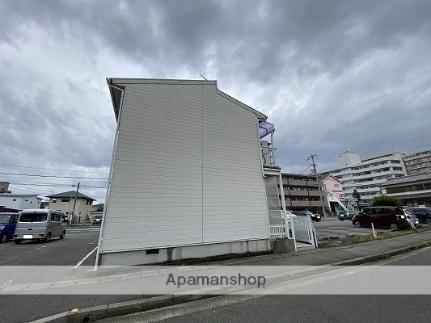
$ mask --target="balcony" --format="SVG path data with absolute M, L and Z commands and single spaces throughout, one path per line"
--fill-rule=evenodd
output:
M 308 184 L 306 180 L 304 179 L 288 179 L 288 181 L 284 182 L 284 181 L 282 182 L 287 184 L 287 183 L 291 186 L 308 186 Z
M 310 190 L 309 192 L 309 196 L 322 196 L 322 191 L 318 191 Z
M 303 196 L 305 197 L 309 195 L 307 190 L 285 190 L 285 195 L 290 196 Z
M 292 207 L 305 207 L 303 208 L 311 206 L 310 203 L 310 201 L 291 201 L 290 204 Z
M 309 202 L 310 206 L 317 207 L 322 207 L 324 206 L 324 202 L 322 201 L 309 201 L 308 204 Z

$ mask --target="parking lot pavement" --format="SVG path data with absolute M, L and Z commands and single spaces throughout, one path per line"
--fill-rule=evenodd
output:
M 319 240 L 323 240 L 332 237 L 336 237 L 343 238 L 347 236 L 358 235 L 367 235 L 372 234 L 372 228 L 358 228 L 354 227 L 351 220 L 347 220 L 341 221 L 334 217 L 325 219 L 319 222 L 313 222 L 317 235 Z M 390 230 L 378 228 L 380 229 L 376 229 L 376 232 L 384 232 Z
M 24 242 L 18 246 L 12 241 L 0 245 L 0 265 L 7 266 L 33 265 L 37 266 L 52 265 L 75 265 L 86 255 L 97 246 L 99 231 L 99 227 L 90 227 L 81 226 L 77 227 L 68 227 L 66 236 L 63 240 L 53 239 L 49 243 L 29 242 Z M 42 297 L 35 295 L 0 295 L 0 304 L 2 309 L 1 322 L 26 322 L 57 313 L 75 308 L 76 307 L 80 308 L 114 302 L 118 302 L 136 299 L 136 295 L 46 295 Z M 95 261 L 95 253 L 89 258 L 82 265 L 93 265 Z
M 64 265 L 75 265 L 97 246 L 99 231 L 99 227 L 72 227 L 66 229 L 66 236 L 63 240 L 53 239 L 49 243 L 32 242 L 30 241 L 17 245 L 12 241 L 0 245 L 0 265 L 18 266 L 23 265 L 36 265 L 34 266 L 53 265 L 59 266 Z M 84 265 L 90 265 L 94 264 L 95 258 L 94 254 L 85 261 Z

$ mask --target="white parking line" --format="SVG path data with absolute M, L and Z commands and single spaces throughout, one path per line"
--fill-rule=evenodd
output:
M 79 261 L 77 265 L 74 266 L 75 269 L 79 267 L 88 257 L 96 251 L 98 247 L 96 246 L 93 250 L 88 253 L 83 259 Z

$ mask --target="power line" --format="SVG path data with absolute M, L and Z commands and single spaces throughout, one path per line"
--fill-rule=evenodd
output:
M 55 183 L 49 184 L 51 183 L 26 183 L 10 182 L 11 185 L 24 186 L 39 186 L 56 187 L 73 187 L 76 185 L 74 184 L 69 184 Z
M 22 186 L 33 186 L 52 187 L 76 187 L 76 184 L 56 183 L 26 183 L 14 182 L 10 182 L 11 185 Z M 86 188 L 107 188 L 107 186 L 99 186 L 85 185 L 81 185 L 81 187 Z
M 21 176 L 35 177 L 50 178 L 70 179 L 88 179 L 103 180 L 107 180 L 108 178 L 95 177 L 91 177 L 71 176 L 62 176 L 50 175 L 34 174 L 16 173 L 0 172 L 1 175 Z
M 42 170 L 51 170 L 69 172 L 90 173 L 99 174 L 105 174 L 109 173 L 109 171 L 103 172 L 87 171 L 73 170 L 54 168 L 48 168 L 36 167 L 17 165 L 10 165 L 0 164 L 0 166 L 4 167 L 19 168 L 37 169 Z

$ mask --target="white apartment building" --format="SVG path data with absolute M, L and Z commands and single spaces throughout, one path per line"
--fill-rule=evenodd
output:
M 426 151 L 422 151 L 407 155 L 403 156 L 405 166 L 408 174 L 411 175 L 415 175 L 415 174 L 431 172 L 431 150 L 424 150 Z
M 351 196 L 355 188 L 361 195 L 361 200 L 365 203 L 369 203 L 371 199 L 380 194 L 380 185 L 390 179 L 405 176 L 407 173 L 403 161 L 403 154 L 396 152 L 363 159 L 359 155 L 352 152 L 346 152 L 341 155 L 342 167 L 324 173 L 330 174 L 339 180 L 342 184 L 344 193 L 343 200 L 347 202 L 352 202 L 356 200 Z
M 120 79 L 108 79 L 113 108 L 118 123 L 108 191 L 98 246 L 98 260 L 101 265 L 129 265 L 158 263 L 231 254 L 271 251 L 269 216 L 260 145 L 261 124 L 267 121 L 266 116 L 218 89 L 216 81 L 198 80 Z M 261 132 L 272 131 L 269 124 Z

